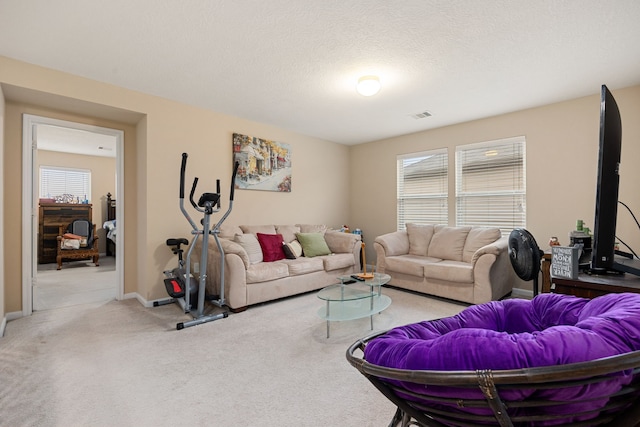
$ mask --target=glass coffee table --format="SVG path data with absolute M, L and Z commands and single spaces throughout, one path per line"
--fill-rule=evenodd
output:
M 381 293 L 382 285 L 386 284 L 390 280 L 390 276 L 386 274 L 374 273 L 374 278 L 363 281 L 355 281 L 355 283 L 345 283 L 353 280 L 351 276 L 339 276 L 340 283 L 328 286 L 319 291 L 317 297 L 327 302 L 325 307 L 319 309 L 318 314 L 321 318 L 326 320 L 327 338 L 330 338 L 330 321 L 337 321 L 354 320 L 370 316 L 371 329 L 373 330 L 373 315 L 379 313 L 388 308 L 391 303 L 391 298 Z

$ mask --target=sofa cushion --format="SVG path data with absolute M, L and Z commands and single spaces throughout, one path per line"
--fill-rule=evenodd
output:
M 469 283 L 473 283 L 474 279 L 472 264 L 460 261 L 442 260 L 443 261 L 427 264 L 424 268 L 424 277 L 428 279 L 436 279 L 450 282 Z
M 248 256 L 250 264 L 255 264 L 263 262 L 263 255 L 261 247 L 258 241 L 256 236 L 252 234 L 235 234 L 234 241 L 244 248 Z
M 302 247 L 304 256 L 307 257 L 313 257 L 323 255 L 327 255 L 331 253 L 322 233 L 297 233 L 296 236 Z
M 263 263 L 250 265 L 246 272 L 246 283 L 256 283 L 280 279 L 289 276 L 289 270 L 287 264 L 282 261 L 277 262 Z
M 296 233 L 301 232 L 300 227 L 292 225 L 275 225 L 276 232 L 282 235 L 285 243 L 288 243 L 296 239 Z
M 320 257 L 323 261 L 325 271 L 330 271 L 347 268 L 353 266 L 355 262 L 354 259 L 353 254 L 349 253 L 337 253 L 331 255 Z
M 294 260 L 286 260 L 278 262 L 288 266 L 289 276 L 295 276 L 302 275 L 319 271 L 322 271 L 324 268 L 323 260 L 319 257 L 313 258 L 301 257 Z
M 466 239 L 471 227 L 451 227 L 443 226 L 441 227 L 436 227 L 430 242 L 427 254 L 428 256 L 447 260 L 462 261 L 462 257 Z
M 436 258 L 412 255 L 402 255 L 398 256 L 385 257 L 385 272 L 392 271 L 423 278 L 424 276 L 424 270 L 425 266 L 432 263 L 442 261 Z
M 223 224 L 220 226 L 220 230 L 219 237 L 221 238 L 225 238 L 231 240 L 233 240 L 236 234 L 243 234 L 242 230 L 239 226 L 235 225 L 231 225 Z
M 259 233 L 270 234 L 276 234 L 276 230 L 274 225 L 240 225 L 241 230 L 245 233 L 255 234 Z
M 407 223 L 406 228 L 409 241 L 409 254 L 413 255 L 426 256 L 428 252 L 429 245 L 434 233 L 434 225 L 428 225 L 411 223 Z
M 319 233 L 323 234 L 327 231 L 327 227 L 326 225 L 318 224 L 295 224 L 300 228 L 300 232 L 305 233 Z
M 463 252 L 463 262 L 471 262 L 472 259 L 475 252 L 482 247 L 492 243 L 501 238 L 501 232 L 499 228 L 485 227 L 474 227 L 469 232 L 467 236 Z
M 281 234 L 269 234 L 257 233 L 257 238 L 261 247 L 263 255 L 263 262 L 271 262 L 280 260 L 285 258 L 285 254 L 283 248 L 283 238 Z

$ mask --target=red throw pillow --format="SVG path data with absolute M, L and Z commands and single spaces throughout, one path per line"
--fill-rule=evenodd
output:
M 271 262 L 283 259 L 285 259 L 285 255 L 284 251 L 282 247 L 283 242 L 283 238 L 281 234 L 269 234 L 257 233 L 257 238 L 261 247 L 263 254 L 263 262 Z

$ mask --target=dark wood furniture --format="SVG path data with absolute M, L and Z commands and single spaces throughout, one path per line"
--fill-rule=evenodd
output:
M 106 220 L 111 221 L 116 219 L 116 199 L 113 199 L 111 193 L 107 193 L 106 210 L 107 215 Z M 115 242 L 107 237 L 106 242 L 106 256 L 115 256 L 116 252 L 115 247 Z
M 541 292 L 544 293 L 549 293 L 551 290 L 551 279 L 550 275 L 551 259 L 551 250 L 545 251 L 541 260 L 542 283 L 542 287 Z
M 83 247 L 76 249 L 63 249 L 62 244 L 63 246 L 64 235 L 67 229 L 68 225 L 59 225 L 59 233 L 57 237 L 57 250 L 56 254 L 57 270 L 62 269 L 62 260 L 81 260 L 91 258 L 96 267 L 99 266 L 99 260 L 98 237 L 96 234 L 96 228 L 95 224 L 91 224 L 93 231 L 93 240 L 91 246 Z
M 559 278 L 551 277 L 550 273 L 551 261 L 551 250 L 544 252 L 541 263 L 542 285 L 542 292 L 545 293 L 551 292 L 579 296 L 579 297 L 592 298 L 610 293 L 618 293 L 627 292 L 640 293 L 640 277 L 629 274 L 619 275 L 592 275 L 585 273 L 580 273 L 577 279 Z
M 76 219 L 86 219 L 92 222 L 92 204 L 43 203 L 39 205 L 39 223 L 38 246 L 38 263 L 43 264 L 56 262 L 57 252 L 57 238 L 60 226 L 66 226 Z
M 640 293 L 640 277 L 629 274 L 619 275 L 591 275 L 584 273 L 580 273 L 577 279 L 558 278 L 554 277 L 551 278 L 551 292 L 578 296 L 588 298 L 593 298 L 611 293 L 620 293 L 625 292 Z

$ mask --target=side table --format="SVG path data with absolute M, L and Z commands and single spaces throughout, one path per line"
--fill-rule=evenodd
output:
M 358 281 L 348 284 L 344 282 L 351 280 L 351 276 L 344 276 L 338 277 L 341 283 L 328 286 L 319 291 L 317 297 L 327 302 L 325 306 L 318 310 L 318 314 L 321 318 L 326 320 L 327 338 L 330 338 L 330 321 L 337 321 L 354 320 L 370 316 L 371 329 L 373 330 L 373 315 L 379 313 L 388 308 L 391 303 L 391 298 L 381 293 L 382 286 L 390 280 L 390 276 L 386 274 L 375 273 L 373 278 L 363 281 Z

